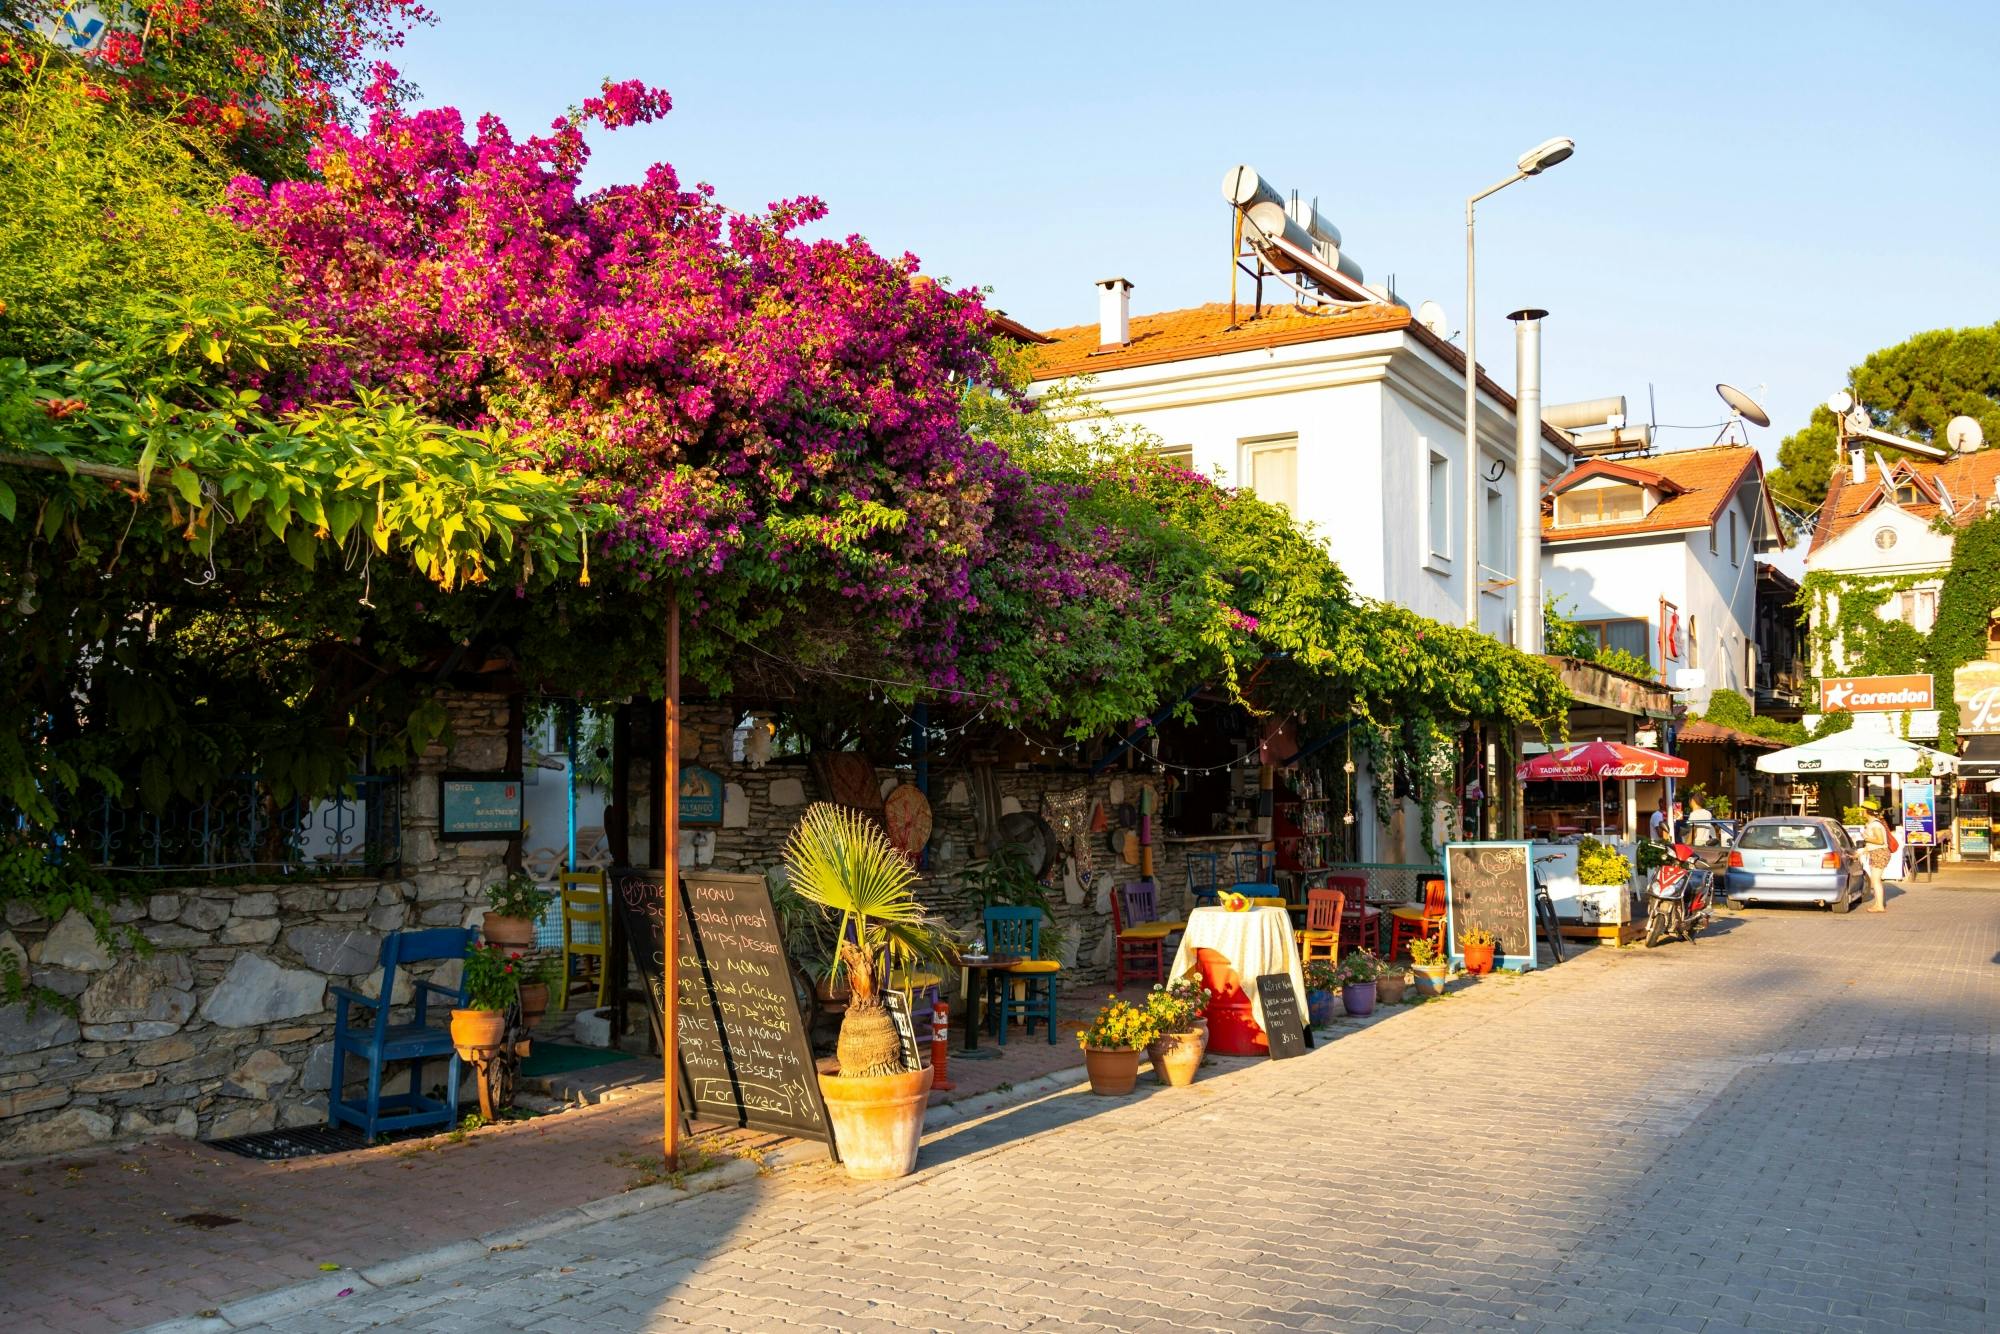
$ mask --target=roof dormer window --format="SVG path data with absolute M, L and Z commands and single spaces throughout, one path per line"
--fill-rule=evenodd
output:
M 1555 522 L 1558 527 L 1637 522 L 1645 516 L 1645 492 L 1640 486 L 1627 484 L 1583 487 L 1561 493 L 1556 498 Z
M 1929 499 L 1913 481 L 1906 477 L 1897 484 L 1892 493 L 1893 502 L 1900 507 L 1928 502 Z

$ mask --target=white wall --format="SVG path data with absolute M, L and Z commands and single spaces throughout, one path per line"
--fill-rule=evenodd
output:
M 1806 559 L 1807 572 L 1896 576 L 1936 571 L 1937 578 L 1916 583 L 1913 588 L 1940 591 L 1952 556 L 1954 537 L 1932 531 L 1928 522 L 1891 504 L 1882 504 L 1863 517 L 1842 534 Z M 1834 644 L 1832 670 L 1841 671 L 1847 665 L 1839 644 Z M 1810 628 L 1815 639 L 1820 628 L 1817 605 L 1808 607 Z M 1885 619 L 1898 619 L 1893 598 L 1877 612 Z M 1895 536 L 1893 543 L 1886 548 L 1879 544 L 1884 529 Z M 1810 662 L 1807 669 L 1818 673 L 1829 664 Z M 1838 616 L 1838 598 L 1828 610 Z

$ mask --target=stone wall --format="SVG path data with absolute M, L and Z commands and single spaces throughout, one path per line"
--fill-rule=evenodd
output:
M 150 942 L 149 953 L 106 949 L 87 920 L 73 911 L 54 923 L 11 903 L 0 936 L 0 951 L 12 951 L 35 983 L 71 999 L 76 1011 L 0 1005 L 0 1158 L 56 1152 L 90 1143 L 155 1135 L 221 1137 L 325 1120 L 335 984 L 376 995 L 382 936 L 397 929 L 474 924 L 483 910 L 482 891 L 501 875 L 505 841 L 440 842 L 436 774 L 443 769 L 500 770 L 506 760 L 508 708 L 501 695 L 451 698 L 452 747 L 434 747 L 403 785 L 403 873 L 400 878 L 165 889 L 122 902 L 112 916 Z M 414 979 L 399 974 L 396 1001 L 408 1001 Z M 456 961 L 438 967 L 445 981 L 456 981 Z
M 734 714 L 726 709 L 695 706 L 687 709 L 683 728 L 700 743 L 684 759 L 717 771 L 727 784 L 723 827 L 681 831 L 682 866 L 710 865 L 719 870 L 764 872 L 780 862 L 783 843 L 809 803 L 822 798 L 808 764 L 798 758 L 773 760 L 759 770 L 734 760 Z M 961 876 L 973 856 L 976 831 L 968 770 L 932 763 L 928 774 L 934 829 L 918 896 L 956 929 L 977 927 L 980 910 L 964 889 Z M 1086 887 L 1081 879 L 1054 884 L 1051 897 L 1065 935 L 1065 985 L 1094 987 L 1112 978 L 1110 885 L 1138 878 L 1137 868 L 1120 862 L 1100 834 L 1087 837 L 1094 877 Z M 1140 782 L 1162 783 L 1160 776 L 1111 773 L 1094 778 L 1086 770 L 1039 767 L 1002 760 L 995 768 L 1004 811 L 1041 812 L 1049 795 L 1082 792 L 1100 803 L 1136 802 Z M 1164 916 L 1185 916 L 1185 845 L 1164 838 L 1155 819 L 1155 875 Z M 650 804 L 637 798 L 633 834 L 634 859 L 642 858 L 650 836 Z M 915 779 L 912 770 L 877 767 L 884 792 Z M 1231 843 L 1202 843 L 1200 849 L 1258 846 L 1255 838 Z M 1254 785 L 1257 771 L 1244 768 L 1238 780 Z

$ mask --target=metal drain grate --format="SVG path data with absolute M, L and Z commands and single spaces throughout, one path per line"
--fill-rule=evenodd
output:
M 208 1146 L 257 1160 L 274 1161 L 352 1151 L 423 1136 L 435 1132 L 425 1128 L 380 1134 L 372 1146 L 366 1142 L 357 1128 L 345 1125 L 330 1127 L 323 1124 L 265 1131 L 206 1142 Z

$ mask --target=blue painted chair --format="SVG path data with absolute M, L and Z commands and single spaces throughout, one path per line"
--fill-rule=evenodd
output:
M 415 983 L 412 1021 L 394 1024 L 390 1004 L 398 968 L 411 963 L 463 958 L 474 933 L 469 929 L 443 928 L 390 934 L 384 939 L 381 952 L 382 974 L 377 997 L 368 997 L 346 987 L 330 987 L 337 1003 L 328 1102 L 328 1125 L 353 1124 L 371 1142 L 384 1131 L 430 1126 L 450 1127 L 458 1122 L 461 1066 L 446 1024 L 431 1024 L 429 1007 L 434 993 L 450 1008 L 464 1005 L 464 992 L 425 981 Z M 424 1091 L 423 1073 L 426 1061 L 441 1057 L 449 1058 L 445 1099 L 430 1098 Z M 366 1095 L 358 1099 L 343 1098 L 346 1061 L 351 1056 L 369 1063 Z M 410 1062 L 408 1093 L 382 1096 L 385 1068 L 395 1062 Z M 373 1011 L 369 1022 L 350 1021 L 351 1007 Z
M 1039 936 L 1044 914 L 1036 907 L 988 907 L 984 913 L 984 931 L 989 956 L 997 959 L 1011 957 L 1021 960 L 1008 969 L 989 976 L 989 985 L 996 994 L 989 1003 L 989 1012 L 995 1019 L 997 1044 L 1005 1046 L 1009 1018 L 1018 1015 L 1029 1036 L 1036 1017 L 1045 1022 L 1048 1044 L 1055 1045 L 1060 962 L 1039 958 Z M 1017 998 L 1013 991 L 1018 982 L 1023 994 Z
M 1275 865 L 1275 852 L 1270 850 L 1241 850 L 1231 853 L 1234 879 L 1239 882 L 1271 883 L 1274 877 Z
M 1185 865 L 1190 907 L 1215 906 L 1218 902 L 1220 878 L 1220 854 L 1215 852 L 1191 852 L 1186 855 Z

